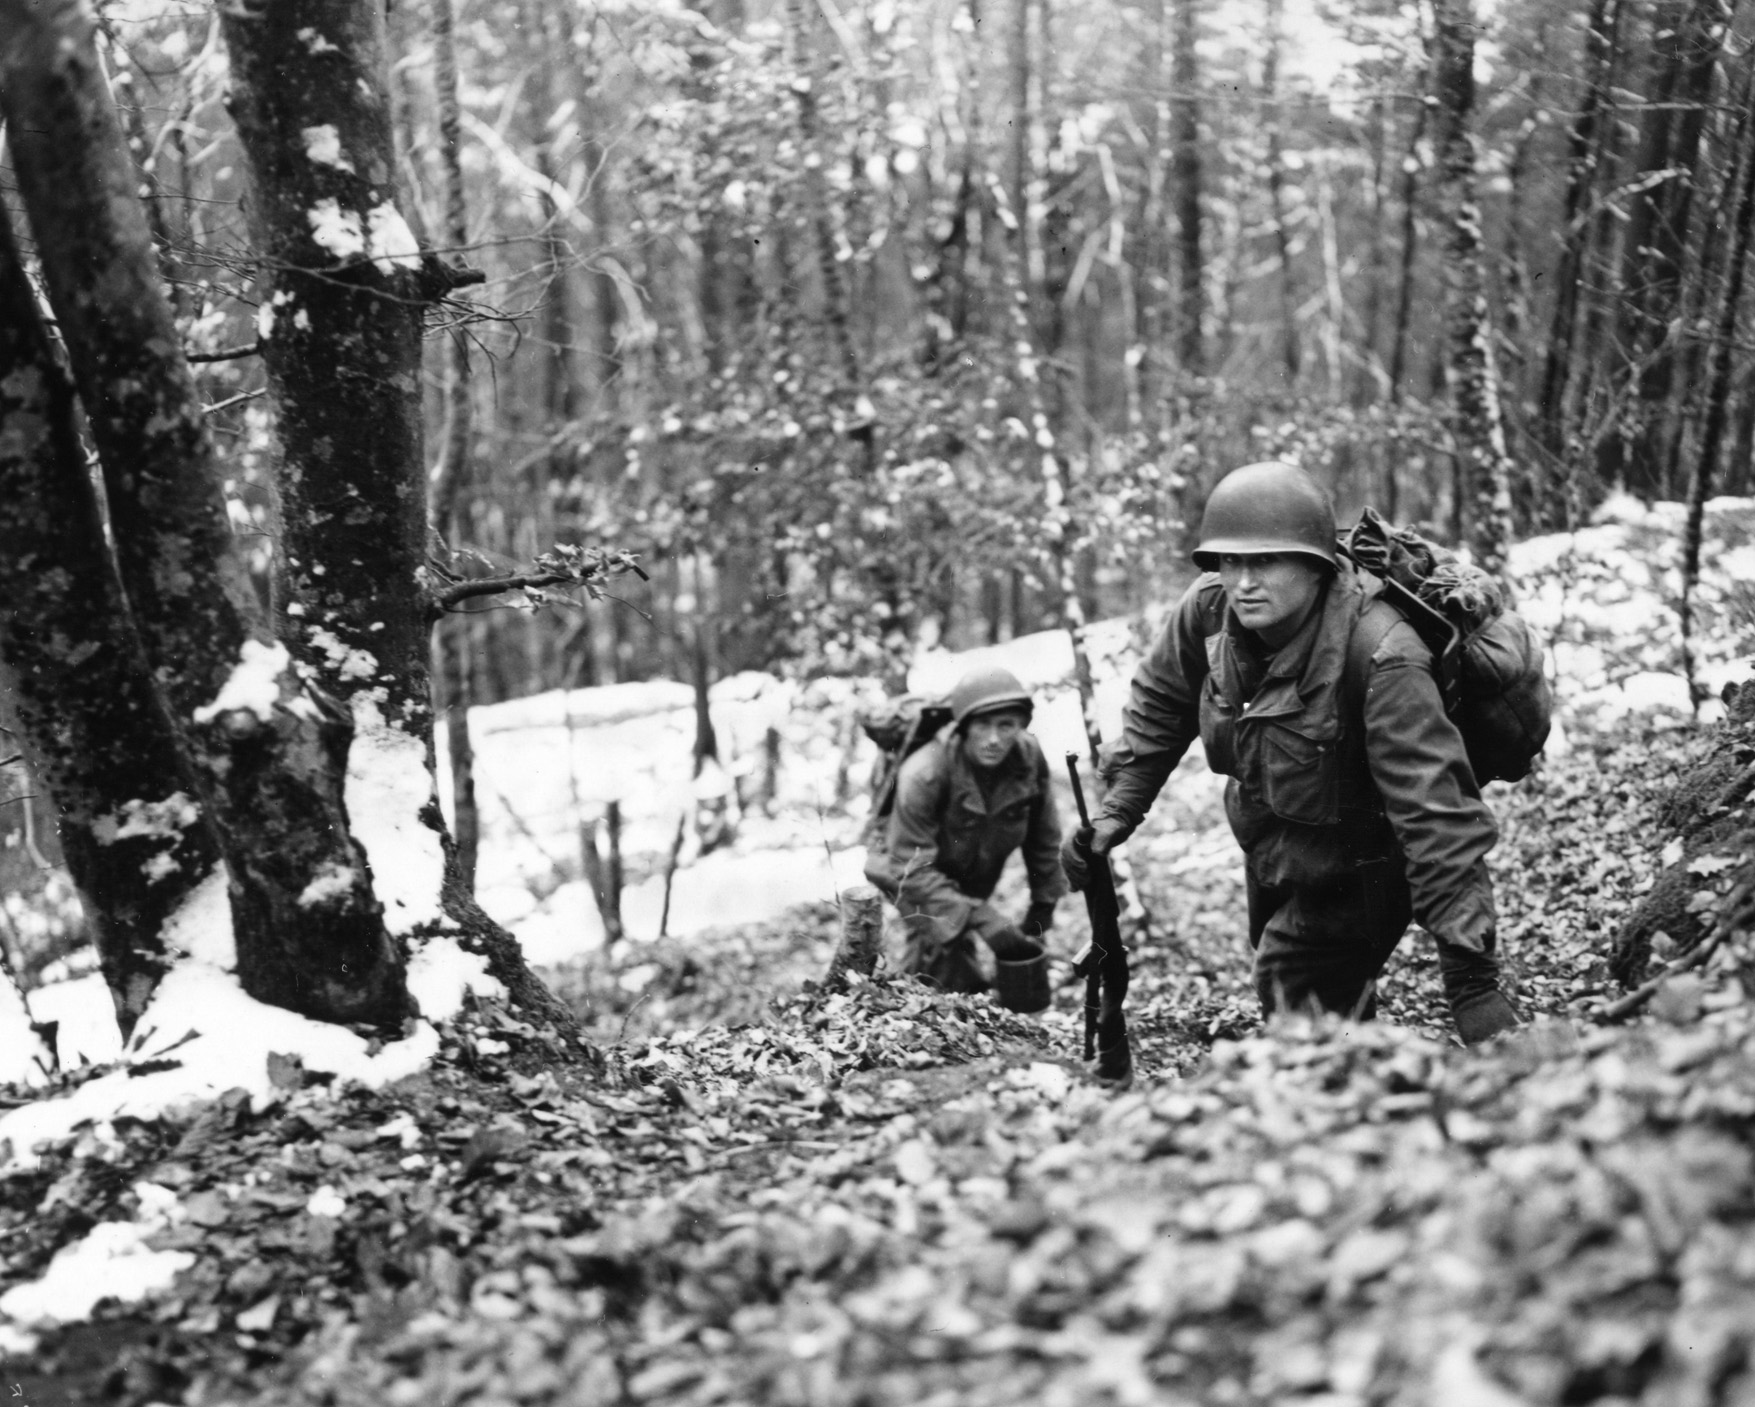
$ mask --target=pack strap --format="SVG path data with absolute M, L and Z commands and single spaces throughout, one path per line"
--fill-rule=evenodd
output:
M 1383 595 L 1379 594 L 1368 600 L 1355 622 L 1348 645 L 1346 664 L 1343 674 L 1346 719 L 1362 719 L 1372 661 L 1389 633 L 1404 617 Z
M 872 819 L 888 816 L 893 809 L 902 765 L 918 746 L 917 735 L 922 725 L 920 716 L 916 716 L 910 723 L 902 741 L 886 759 L 886 769 L 872 808 Z
M 1446 713 L 1453 713 L 1459 704 L 1462 637 L 1452 624 L 1396 583 L 1386 581 L 1361 610 L 1349 642 L 1345 679 L 1350 698 L 1348 717 L 1361 717 L 1373 658 L 1394 626 L 1404 620 L 1414 627 L 1432 653 Z M 1419 611 L 1410 610 L 1403 598 L 1413 601 Z

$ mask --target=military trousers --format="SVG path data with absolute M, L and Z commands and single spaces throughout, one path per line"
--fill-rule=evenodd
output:
M 1373 1019 L 1377 1005 L 1376 981 L 1412 921 L 1411 893 L 1401 861 L 1392 860 L 1361 867 L 1317 884 L 1274 886 L 1247 878 L 1249 938 L 1254 954 L 1253 977 L 1264 1016 L 1283 1011 L 1326 1011 L 1361 1020 Z M 1438 953 L 1446 997 L 1453 1009 L 1499 986 L 1499 971 L 1493 934 L 1488 934 L 1482 952 L 1439 942 Z
M 1040 951 L 1037 945 L 1024 938 L 1017 928 L 990 905 L 982 901 L 973 908 L 961 930 L 950 934 L 946 922 L 926 914 L 901 915 L 904 940 L 900 971 L 918 976 L 950 992 L 973 993 L 987 990 L 991 985 L 978 955 L 975 941 L 978 937 L 999 960 L 1018 960 Z

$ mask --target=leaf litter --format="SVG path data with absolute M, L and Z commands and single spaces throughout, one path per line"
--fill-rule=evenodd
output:
M 1429 942 L 1411 933 L 1382 979 L 1380 1022 L 1259 1022 L 1240 935 L 1241 876 L 1200 803 L 1177 804 L 1130 847 L 1158 941 L 1138 952 L 1131 1001 L 1141 1077 L 1119 1096 L 1090 1084 L 1077 1064 L 1079 994 L 1063 987 L 1052 1012 L 1031 1019 L 882 974 L 835 996 L 814 990 L 836 937 L 833 909 L 594 960 L 564 983 L 606 1052 L 602 1070 L 546 1067 L 546 1049 L 512 1012 L 475 999 L 423 1074 L 378 1090 L 342 1086 L 284 1061 L 265 1107 L 238 1096 L 165 1116 L 86 1128 L 5 1178 L 0 1220 L 6 1288 L 40 1280 L 58 1253 L 108 1222 L 138 1226 L 146 1248 L 194 1258 L 155 1301 L 100 1304 L 90 1323 L 22 1325 L 31 1348 L 0 1347 L 30 1403 L 498 1404 L 503 1403 L 1048 1404 L 1527 1404 L 1739 1404 L 1755 1401 L 1755 1019 L 1747 1001 L 1748 925 L 1701 971 L 1674 977 L 1633 1025 L 1598 1025 L 1616 929 L 1663 872 L 1681 871 L 1698 912 L 1718 912 L 1735 873 L 1704 852 L 1665 854 L 1667 785 L 1714 743 L 1631 713 L 1584 729 L 1530 781 L 1493 793 L 1503 835 L 1494 859 L 1509 983 L 1533 1025 L 1481 1052 L 1452 1043 Z M 1055 952 L 1076 950 L 1084 921 L 1063 909 Z

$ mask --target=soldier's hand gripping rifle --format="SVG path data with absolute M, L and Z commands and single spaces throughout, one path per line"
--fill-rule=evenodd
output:
M 1101 1080 L 1123 1083 L 1132 1079 L 1132 1057 L 1123 1007 L 1129 982 L 1128 958 L 1120 933 L 1120 909 L 1108 856 L 1090 852 L 1093 830 L 1080 780 L 1077 753 L 1067 753 L 1067 765 L 1081 826 L 1073 842 L 1086 858 L 1089 876 L 1082 890 L 1092 930 L 1091 942 L 1075 961 L 1074 974 L 1086 978 L 1084 1060 L 1095 1061 L 1094 1073 Z

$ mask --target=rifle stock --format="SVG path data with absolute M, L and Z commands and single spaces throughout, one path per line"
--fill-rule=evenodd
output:
M 1067 765 L 1080 822 L 1080 834 L 1075 843 L 1086 856 L 1088 876 L 1083 892 L 1092 932 L 1091 945 L 1081 960 L 1086 980 L 1084 1043 L 1084 1059 L 1096 1062 L 1095 1072 L 1100 1079 L 1120 1082 L 1132 1077 L 1132 1059 L 1123 1006 L 1129 982 L 1128 958 L 1120 933 L 1120 907 L 1108 855 L 1093 854 L 1088 846 L 1091 824 L 1079 775 L 1076 753 L 1067 753 Z

